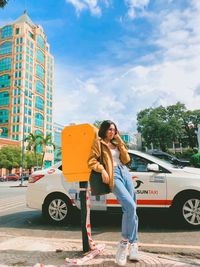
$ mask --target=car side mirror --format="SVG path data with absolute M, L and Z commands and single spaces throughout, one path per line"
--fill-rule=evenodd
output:
M 150 171 L 155 172 L 159 172 L 159 166 L 156 164 L 148 164 L 147 166 L 147 170 Z

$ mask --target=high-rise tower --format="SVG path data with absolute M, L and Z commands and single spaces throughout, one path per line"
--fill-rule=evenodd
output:
M 22 140 L 23 122 L 25 126 L 25 137 L 30 133 L 40 133 L 45 136 L 50 133 L 53 135 L 53 111 L 52 113 L 53 103 L 54 73 L 54 61 L 53 57 L 50 53 L 50 48 L 43 30 L 42 27 L 34 24 L 29 17 L 25 11 L 24 14 L 15 21 L 0 28 L 0 128 L 3 130 L 1 136 L 16 140 Z

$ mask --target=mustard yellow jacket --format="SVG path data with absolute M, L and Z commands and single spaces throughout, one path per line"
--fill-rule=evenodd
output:
M 111 152 L 109 148 L 104 140 L 98 137 L 94 141 L 91 150 L 88 160 L 88 167 L 92 170 L 96 171 L 97 172 L 101 172 L 105 169 L 106 170 L 108 174 L 110 179 L 109 182 L 109 186 L 111 190 L 113 190 L 114 184 L 114 165 L 112 156 Z M 123 164 L 127 164 L 130 160 L 130 156 L 129 156 L 127 148 L 122 140 L 116 144 L 120 152 L 120 159 Z M 104 167 L 100 162 L 101 148 L 101 147 L 101 143 L 102 145 L 102 151 Z

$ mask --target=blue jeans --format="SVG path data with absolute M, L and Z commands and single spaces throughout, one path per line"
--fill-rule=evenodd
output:
M 137 242 L 138 238 L 138 217 L 136 213 L 136 193 L 135 189 L 133 185 L 132 178 L 129 172 L 127 167 L 124 165 L 119 165 L 114 167 L 114 187 L 113 192 L 120 203 L 122 207 L 123 216 L 122 217 L 122 239 L 128 239 L 130 243 L 134 243 Z

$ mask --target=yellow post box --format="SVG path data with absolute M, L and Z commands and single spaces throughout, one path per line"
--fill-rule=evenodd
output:
M 92 144 L 97 135 L 97 128 L 90 124 L 82 124 L 76 125 L 67 126 L 63 129 L 62 134 L 62 170 L 67 182 L 79 182 L 80 190 L 81 215 L 82 240 L 83 246 L 83 251 L 88 252 L 91 248 L 89 242 L 89 236 L 87 228 L 87 224 L 90 224 L 90 219 L 86 219 L 89 212 L 86 208 L 91 209 L 87 207 L 86 196 L 86 191 L 88 187 L 89 176 L 91 171 L 87 166 L 87 162 L 90 152 Z
M 62 170 L 67 182 L 81 182 L 88 181 L 91 170 L 88 168 L 87 163 L 92 144 L 97 135 L 97 128 L 90 124 L 82 124 L 76 125 L 67 126 L 63 129 L 62 134 Z

